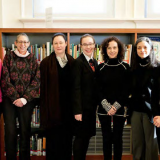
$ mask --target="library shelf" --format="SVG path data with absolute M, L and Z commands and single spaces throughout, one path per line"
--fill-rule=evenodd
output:
M 24 32 L 25 33 L 29 36 L 31 43 L 35 43 L 40 44 L 40 45 L 49 41 L 51 42 L 52 37 L 54 33 L 60 32 L 64 33 L 67 37 L 67 51 L 69 54 L 70 50 L 70 45 L 71 43 L 78 44 L 81 36 L 86 33 L 92 34 L 95 38 L 96 42 L 100 45 L 103 39 L 110 36 L 115 36 L 119 38 L 123 43 L 134 44 L 138 37 L 143 36 L 155 36 L 160 37 L 160 29 L 126 29 L 100 28 L 102 29 L 96 28 L 64 28 L 0 28 L 0 48 L 4 47 L 9 48 L 11 48 L 11 46 L 14 42 L 16 40 L 16 36 L 20 33 Z M 94 146 L 97 141 L 98 138 L 99 140 L 100 129 L 97 129 L 98 134 L 97 136 L 97 140 L 94 136 L 93 138 L 93 142 L 91 142 L 91 151 L 87 156 L 87 160 L 102 160 L 103 158 L 102 146 L 101 142 L 98 142 L 99 147 L 96 153 L 93 151 L 95 150 Z M 4 123 L 3 116 L 1 113 L 0 124 L 0 158 L 1 160 L 5 160 L 4 151 Z M 131 127 L 124 129 L 126 132 L 125 137 L 129 137 L 126 141 L 126 145 L 127 144 L 131 147 L 128 150 L 127 155 L 124 155 L 127 153 L 123 153 L 123 160 L 130 160 L 132 159 L 132 155 L 131 134 Z M 40 156 L 33 156 L 32 155 L 31 160 L 44 160 L 45 158 L 46 157 Z M 2 58 L 2 49 L 0 49 L 0 58 Z

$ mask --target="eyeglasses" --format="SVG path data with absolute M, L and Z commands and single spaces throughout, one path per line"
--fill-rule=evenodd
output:
M 85 43 L 83 44 L 82 45 L 82 46 L 87 47 L 87 46 L 92 47 L 94 44 L 95 46 L 95 43 L 91 43 L 87 44 Z
M 26 45 L 26 44 L 30 42 L 22 41 L 17 41 L 17 43 Z

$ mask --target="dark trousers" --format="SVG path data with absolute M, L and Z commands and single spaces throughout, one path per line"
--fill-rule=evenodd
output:
M 77 137 L 76 135 L 74 140 L 73 147 L 73 154 L 74 160 L 85 160 L 86 158 L 86 154 L 88 149 L 89 143 L 91 137 L 89 136 L 82 136 L 78 135 Z
M 19 160 L 30 160 L 30 139 L 31 121 L 31 117 L 33 110 L 34 105 L 32 102 L 28 102 L 27 104 L 22 107 L 16 107 L 16 106 L 12 104 L 11 100 L 8 98 L 4 98 L 3 101 L 3 111 L 5 126 L 5 144 L 6 156 L 6 160 L 16 160 L 17 158 L 17 134 L 18 134 L 17 130 L 16 121 L 16 117 L 18 117 L 19 123 L 20 138 L 19 151 Z
M 46 133 L 46 160 L 72 160 L 72 140 L 73 136 L 72 132 L 72 128 L 67 125 L 58 125 L 52 128 L 53 129 L 48 129 Z
M 149 118 L 147 114 L 146 113 L 133 111 L 131 118 L 132 137 L 133 147 L 133 160 L 158 160 L 158 153 L 157 140 L 155 136 L 154 137 L 155 132 L 155 128 L 153 124 L 151 123 Z
M 112 160 L 112 142 L 114 145 L 114 160 L 121 160 L 122 154 L 122 140 L 123 130 L 125 119 L 124 117 L 120 116 L 113 116 L 113 129 L 112 131 L 111 124 L 111 116 L 103 115 L 98 115 L 100 120 L 102 133 L 103 139 L 103 148 L 104 160 Z
M 158 142 L 159 152 L 160 154 L 160 128 L 158 128 L 156 127 L 157 140 Z

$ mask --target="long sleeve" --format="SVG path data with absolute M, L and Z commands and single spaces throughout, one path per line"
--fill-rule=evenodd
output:
M 72 67 L 72 80 L 73 78 L 72 83 L 72 99 L 73 111 L 74 115 L 78 114 L 82 114 L 82 106 L 81 102 L 82 104 L 81 95 L 81 82 L 82 70 L 81 63 L 79 61 L 75 60 Z
M 10 74 L 10 69 L 9 71 L 10 65 L 12 65 L 10 56 L 10 52 L 7 52 L 5 56 L 3 61 L 2 74 L 2 78 L 1 82 L 3 95 L 8 97 L 13 101 L 19 98 L 20 98 L 20 97 L 17 91 L 16 90 L 15 86 L 11 83 Z
M 152 84 L 153 86 L 151 96 L 151 104 L 153 116 L 158 116 L 156 115 L 160 116 L 160 103 L 159 105 L 160 101 L 160 67 L 156 67 L 154 72 Z
M 31 82 L 28 86 L 24 93 L 23 97 L 29 101 L 33 100 L 35 98 L 39 98 L 40 94 L 40 70 L 39 63 L 38 65 L 35 55 L 34 57 L 33 66 L 32 75 Z

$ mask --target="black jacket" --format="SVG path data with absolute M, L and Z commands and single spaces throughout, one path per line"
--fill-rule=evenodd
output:
M 130 106 L 132 110 L 133 111 L 142 112 L 147 114 L 151 121 L 152 121 L 152 116 L 159 115 L 160 115 L 160 109 L 159 105 L 160 93 L 159 94 L 160 86 L 160 67 L 158 63 L 156 68 L 149 63 L 148 65 L 146 61 L 146 65 L 145 63 L 145 59 L 143 59 L 143 62 L 141 59 L 143 66 L 139 64 L 139 65 L 136 69 L 131 72 L 132 77 L 131 86 L 131 93 Z
M 73 83 L 72 94 L 72 101 L 73 111 L 74 115 L 78 114 L 82 114 L 82 122 L 76 121 L 75 119 L 75 134 L 78 135 L 88 135 L 90 136 L 95 135 L 96 119 L 96 93 L 96 73 L 92 71 L 92 70 L 84 55 L 82 53 L 74 62 L 73 66 L 73 70 L 72 74 L 73 78 L 72 83 Z M 95 69 L 98 67 L 97 62 L 94 58 Z

